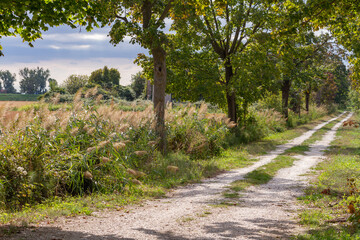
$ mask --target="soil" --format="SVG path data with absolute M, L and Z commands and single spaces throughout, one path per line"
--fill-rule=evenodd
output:
M 255 187 L 251 187 L 237 197 L 232 199 L 224 198 L 222 194 L 230 183 L 243 178 L 245 174 L 271 161 L 285 150 L 300 144 L 307 139 L 315 132 L 330 122 L 339 119 L 342 115 L 321 124 L 309 131 L 263 156 L 252 166 L 227 172 L 214 178 L 205 180 L 200 184 L 194 184 L 174 190 L 168 194 L 166 198 L 148 201 L 140 205 L 127 207 L 123 210 L 111 212 L 98 212 L 86 217 L 81 216 L 70 218 L 59 218 L 53 224 L 42 223 L 34 228 L 27 228 L 7 239 L 50 239 L 54 240 L 67 239 L 104 239 L 108 240 L 129 239 L 163 239 L 194 240 L 207 239 L 211 240 L 228 239 L 286 239 L 306 230 L 298 224 L 296 218 L 299 211 L 299 207 L 296 202 L 296 197 L 301 196 L 307 183 L 307 177 L 303 175 L 322 160 L 324 151 L 334 139 L 336 131 L 344 121 L 351 117 L 351 112 L 323 136 L 321 140 L 311 145 L 309 150 L 305 155 L 297 156 L 297 160 L 292 167 L 281 169 L 269 183 Z

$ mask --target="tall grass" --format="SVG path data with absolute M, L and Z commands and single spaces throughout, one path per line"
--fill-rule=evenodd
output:
M 31 108 L 9 114 L 7 109 L 2 109 L 0 123 L 1 132 L 0 139 L 0 201 L 1 205 L 11 209 L 18 209 L 29 204 L 38 203 L 54 196 L 81 195 L 90 194 L 94 192 L 121 194 L 136 188 L 135 186 L 154 178 L 155 173 L 152 166 L 162 158 L 157 151 L 158 140 L 154 130 L 154 116 L 152 107 L 148 107 L 143 111 L 121 111 L 114 102 L 107 104 L 100 104 L 101 96 L 96 94 L 96 88 L 86 92 L 87 101 L 83 102 L 79 93 L 74 98 L 73 108 L 69 109 L 65 105 L 56 110 L 50 111 L 47 105 L 40 105 L 36 108 Z M 208 158 L 220 153 L 222 142 L 229 128 L 234 126 L 224 114 L 208 114 L 205 104 L 199 109 L 189 106 L 179 110 L 174 110 L 169 106 L 166 115 L 166 124 L 168 140 L 168 149 L 173 152 L 183 152 L 190 156 L 190 160 L 196 158 Z M 173 169 L 179 168 L 173 165 Z

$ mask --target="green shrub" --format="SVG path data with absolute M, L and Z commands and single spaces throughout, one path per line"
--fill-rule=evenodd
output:
M 281 132 L 286 129 L 285 125 L 285 121 L 282 117 L 281 114 L 273 109 L 259 110 L 254 109 L 252 106 L 249 110 L 249 116 L 246 121 L 243 125 L 234 129 L 231 134 L 227 137 L 227 141 L 231 145 L 242 143 L 246 143 L 258 140 L 272 133 L 277 132 Z

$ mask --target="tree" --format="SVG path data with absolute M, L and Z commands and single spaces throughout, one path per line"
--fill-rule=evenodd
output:
M 195 101 L 204 100 L 213 104 L 217 105 L 226 111 L 228 107 L 226 92 L 227 89 L 225 71 L 222 59 L 210 48 L 205 48 L 197 50 L 191 46 L 182 44 L 181 38 L 179 44 L 173 41 L 174 50 L 169 52 L 168 60 L 169 72 L 169 81 L 168 88 L 174 98 L 189 101 Z M 268 35 L 262 36 L 258 35 L 240 54 L 234 54 L 232 57 L 232 66 L 235 69 L 231 86 L 236 95 L 237 109 L 237 117 L 243 124 L 247 118 L 247 110 L 250 105 L 261 98 L 269 88 L 273 88 L 275 77 L 277 73 L 275 57 L 268 50 L 272 41 L 267 39 Z
M 84 87 L 88 84 L 89 80 L 89 77 L 86 75 L 77 75 L 73 74 L 75 75 L 70 75 L 64 82 L 62 85 L 68 93 L 73 94 L 75 94 L 79 89 Z
M 279 63 L 278 63 L 281 73 L 280 81 L 282 97 L 282 114 L 286 120 L 288 117 L 289 98 L 291 93 L 292 84 L 293 85 L 295 81 L 295 87 L 299 89 L 306 88 L 305 92 L 307 95 L 306 99 L 307 103 L 307 110 L 308 108 L 308 102 L 312 86 L 310 82 L 317 77 L 308 70 L 313 66 L 311 62 L 316 61 L 323 62 L 322 60 L 327 54 L 330 36 L 326 34 L 316 37 L 312 31 L 310 26 L 306 27 L 304 30 L 301 26 L 294 34 L 284 35 L 279 41 L 279 46 L 277 51 L 279 54 Z
M 331 73 L 327 73 L 327 76 L 322 83 L 317 94 L 316 99 L 317 105 L 325 104 L 334 103 L 335 98 L 336 96 L 337 88 L 336 83 L 334 79 L 334 75 Z
M 103 69 L 99 69 L 92 72 L 89 78 L 89 83 L 99 84 L 101 86 L 105 88 L 110 88 L 114 86 L 118 86 L 120 83 L 120 74 L 118 70 L 114 68 L 108 69 L 108 67 L 106 65 Z
M 139 72 L 134 75 L 131 76 L 131 85 L 130 85 L 133 90 L 135 94 L 135 98 L 139 98 L 144 93 L 145 87 L 146 79 L 142 77 L 141 72 Z
M 46 92 L 46 82 L 47 82 L 50 75 L 50 71 L 49 70 L 45 70 L 42 68 L 37 67 L 36 69 L 32 69 L 26 68 L 20 70 L 19 75 L 23 78 L 20 82 L 20 91 L 21 93 L 30 94 L 42 94 Z
M 337 92 L 335 98 L 335 102 L 344 106 L 345 106 L 348 100 L 348 97 L 350 89 L 349 71 L 348 70 L 342 61 L 340 61 L 333 72 L 334 75 L 337 88 Z
M 138 43 L 143 47 L 149 50 L 153 57 L 154 75 L 154 106 L 156 122 L 155 130 L 160 138 L 159 146 L 162 152 L 165 152 L 166 139 L 165 118 L 165 100 L 166 78 L 167 74 L 166 69 L 166 53 L 165 48 L 168 38 L 164 31 L 165 25 L 165 18 L 167 18 L 176 1 L 172 0 L 165 1 L 165 0 L 154 1 L 148 0 L 139 1 L 117 0 L 102 1 L 98 0 L 93 2 L 93 7 L 97 10 L 94 15 L 97 21 L 101 22 L 103 26 L 110 24 L 112 27 L 110 32 L 111 42 L 115 45 L 122 41 L 127 36 L 131 37 L 131 43 Z
M 10 71 L 6 70 L 7 71 L 0 71 L 0 79 L 2 80 L 4 89 L 5 89 L 7 93 L 16 93 L 16 89 L 14 87 L 14 83 L 16 80 L 16 76 L 15 74 L 11 74 Z
M 2 0 L 0 3 L 0 14 L 1 18 L 0 25 L 0 38 L 6 36 L 19 36 L 31 46 L 34 46 L 30 43 L 41 36 L 43 31 L 49 30 L 49 27 L 57 26 L 61 24 L 67 24 L 73 28 L 77 28 L 76 24 L 85 24 L 86 19 L 88 23 L 87 30 L 91 29 L 92 25 L 96 25 L 96 22 L 92 21 L 87 17 L 90 10 L 89 0 L 51 0 L 53 1 L 45 0 L 33 0 L 29 1 L 15 0 Z M 2 46 L 0 43 L 0 56 L 3 55 Z
M 55 90 L 58 86 L 58 82 L 54 79 L 53 78 L 49 78 L 48 80 L 50 91 L 55 91 Z
M 191 44 L 194 48 L 198 50 L 211 48 L 213 53 L 221 60 L 224 78 L 220 83 L 225 91 L 227 106 L 228 117 L 235 122 L 237 121 L 237 100 L 241 99 L 243 96 L 236 97 L 236 88 L 238 72 L 242 69 L 246 68 L 247 64 L 239 65 L 234 65 L 236 59 L 242 58 L 240 55 L 248 49 L 252 43 L 256 42 L 256 38 L 260 35 L 270 32 L 272 20 L 275 15 L 274 8 L 270 1 L 253 0 L 235 1 L 219 1 L 213 0 L 207 1 L 196 1 L 194 0 L 178 6 L 175 11 L 174 16 L 174 28 L 181 37 L 184 44 Z

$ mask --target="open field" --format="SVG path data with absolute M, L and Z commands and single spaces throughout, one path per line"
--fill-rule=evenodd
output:
M 8 108 L 21 107 L 27 105 L 33 104 L 35 102 L 29 101 L 0 101 L 0 109 L 5 107 Z
M 35 94 L 0 94 L 0 101 L 37 101 L 37 99 L 39 95 Z

